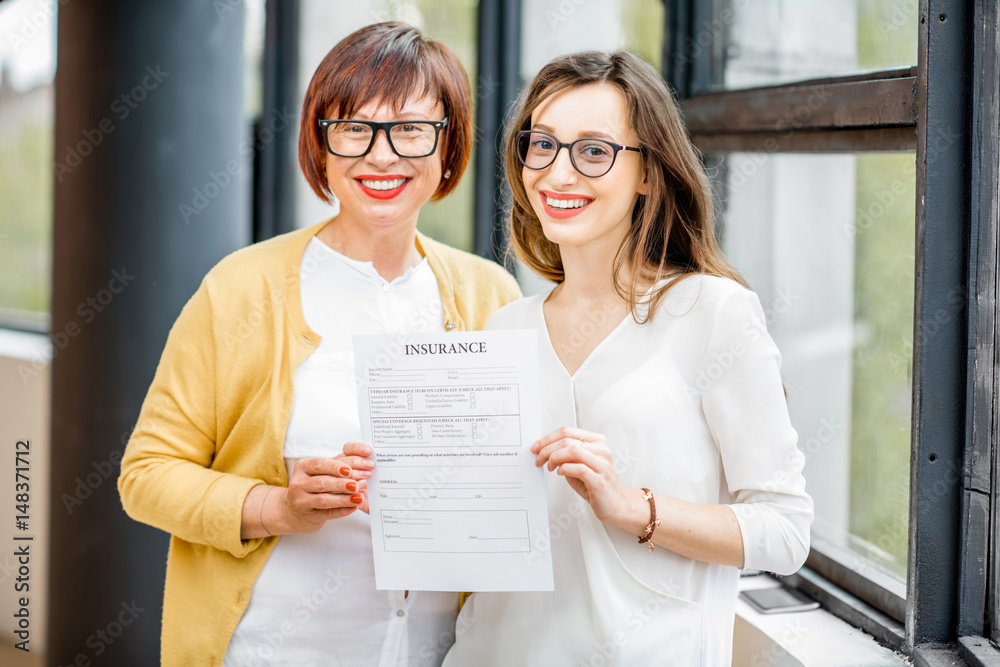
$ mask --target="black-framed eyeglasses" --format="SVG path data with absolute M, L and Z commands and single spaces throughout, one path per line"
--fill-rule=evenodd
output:
M 361 157 L 370 153 L 380 130 L 384 132 L 394 153 L 403 158 L 417 158 L 432 155 L 436 150 L 440 130 L 448 125 L 448 117 L 440 121 L 423 121 L 411 120 L 387 122 L 377 122 L 339 119 L 333 120 L 319 120 L 319 124 L 323 131 L 328 152 L 341 157 Z
M 592 178 L 600 177 L 608 173 L 614 164 L 619 151 L 626 150 L 643 153 L 641 148 L 625 146 L 601 139 L 591 138 L 582 138 L 569 143 L 563 143 L 550 134 L 539 131 L 524 130 L 516 133 L 515 139 L 518 158 L 525 167 L 534 170 L 541 170 L 551 165 L 562 148 L 568 148 L 572 165 L 582 175 Z

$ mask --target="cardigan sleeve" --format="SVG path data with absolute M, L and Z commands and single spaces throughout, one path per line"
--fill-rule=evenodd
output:
M 779 374 L 780 354 L 766 329 L 764 315 L 756 294 L 742 289 L 720 301 L 701 367 L 701 375 L 707 383 L 702 392 L 702 405 L 707 422 L 719 450 L 729 491 L 734 501 L 730 506 L 738 521 L 744 545 L 744 567 L 789 575 L 803 565 L 809 550 L 809 530 L 813 517 L 813 501 L 806 491 L 802 473 L 805 459 L 796 446 L 797 435 L 790 422 L 785 395 Z
M 216 379 L 211 306 L 208 290 L 204 281 L 199 289 L 186 305 L 171 330 L 158 367 L 122 460 L 118 486 L 123 506 L 127 514 L 134 519 L 161 529 L 188 542 L 208 545 L 242 558 L 260 546 L 265 540 L 241 540 L 242 506 L 249 489 L 263 481 L 210 469 L 216 448 Z

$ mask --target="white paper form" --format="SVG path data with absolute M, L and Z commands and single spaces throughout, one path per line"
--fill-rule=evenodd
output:
M 398 336 L 357 336 L 353 337 L 362 435 L 373 447 L 376 464 L 368 488 L 377 589 L 382 590 L 495 591 L 553 590 L 550 552 L 539 547 L 549 536 L 544 477 L 528 447 L 540 436 L 537 335 L 535 331 L 482 331 Z

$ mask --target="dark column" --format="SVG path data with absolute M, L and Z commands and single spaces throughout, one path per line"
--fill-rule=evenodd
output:
M 266 3 L 266 28 L 264 58 L 264 99 L 262 115 L 255 124 L 258 141 L 254 193 L 254 241 L 260 241 L 294 229 L 294 185 L 299 173 L 297 159 L 298 122 L 302 99 L 297 87 L 298 57 L 299 0 Z
M 970 226 L 970 168 L 972 80 L 973 8 L 963 0 L 926 0 L 921 3 L 916 96 L 921 101 L 917 119 L 916 184 L 915 326 L 913 340 L 913 411 L 906 635 L 906 648 L 949 642 L 956 638 L 962 526 L 967 364 L 969 358 L 968 319 L 969 286 Z
M 96 0 L 59 4 L 56 90 L 53 339 L 56 343 L 52 371 L 51 557 L 47 665 L 87 664 L 130 667 L 159 664 L 159 637 L 167 535 L 132 521 L 122 511 L 116 486 L 119 462 L 172 323 L 209 268 L 223 256 L 249 242 L 248 184 L 251 171 L 243 106 L 243 11 L 238 0 L 155 2 L 151 0 Z
M 478 83 L 472 87 L 477 96 L 477 114 L 476 125 L 482 133 L 482 141 L 478 144 L 476 156 L 474 220 L 474 250 L 481 256 L 502 262 L 501 256 L 507 244 L 503 220 L 503 203 L 510 197 L 502 165 L 503 126 L 510 107 L 517 97 L 519 88 L 520 32 L 520 3 L 501 0 L 481 0 L 479 4 L 478 29 Z

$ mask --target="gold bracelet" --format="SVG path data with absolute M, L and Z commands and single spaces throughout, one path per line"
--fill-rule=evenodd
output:
M 643 492 L 642 498 L 650 503 L 650 521 L 646 527 L 644 535 L 638 538 L 639 544 L 647 543 L 647 550 L 651 552 L 655 549 L 651 539 L 654 531 L 660 524 L 660 519 L 656 513 L 654 496 L 650 489 L 644 487 L 641 489 Z
M 259 522 L 261 526 L 269 536 L 273 536 L 263 523 L 263 513 L 266 502 L 271 492 L 276 487 L 270 486 L 262 502 L 259 515 Z

